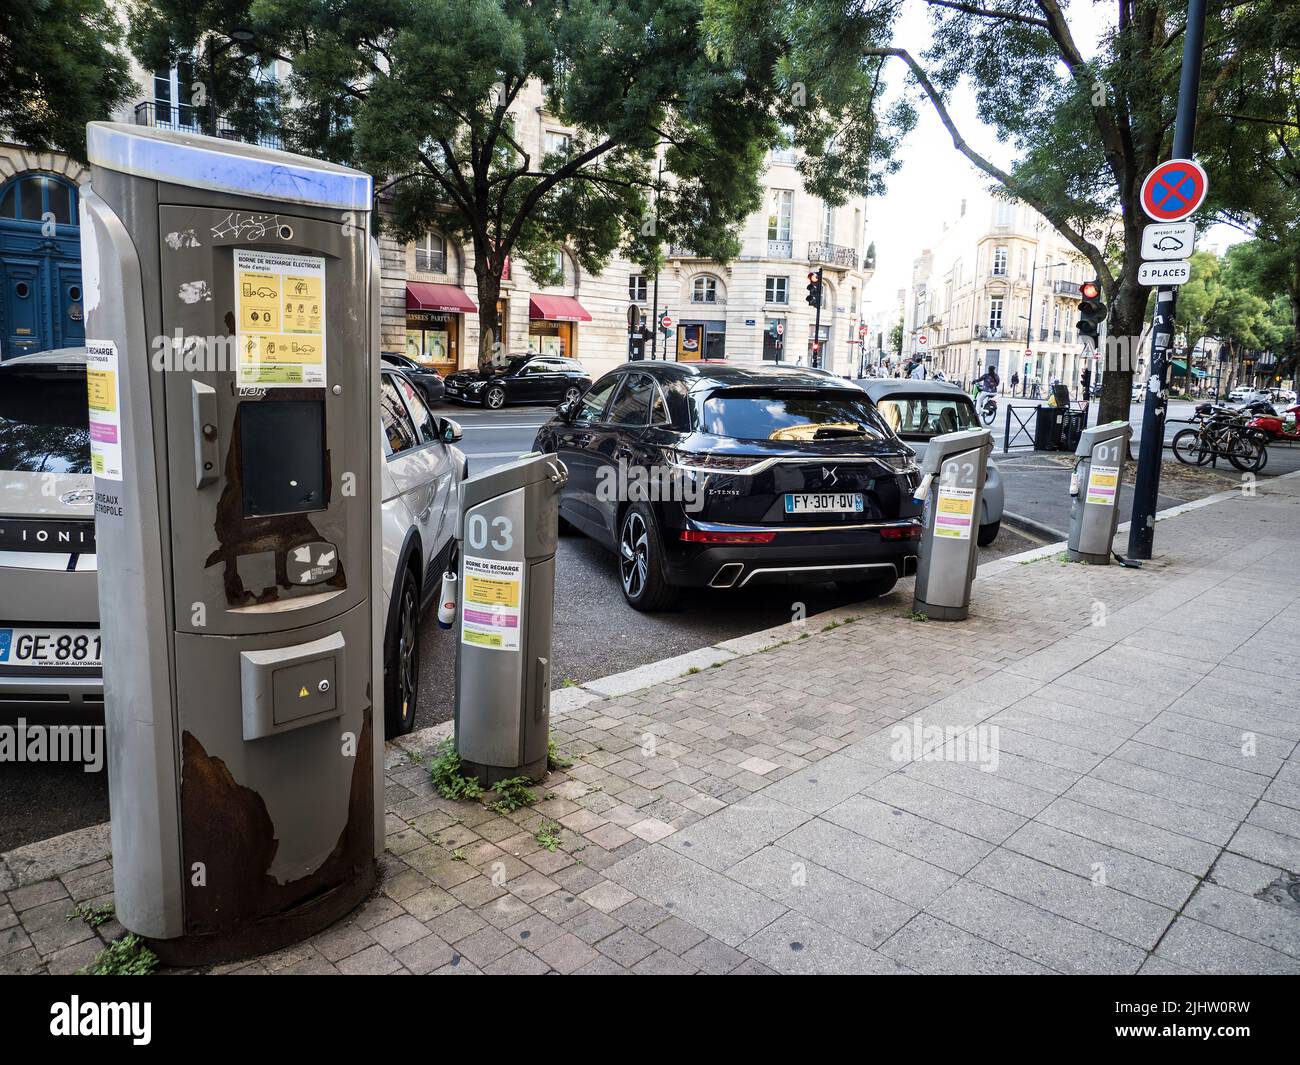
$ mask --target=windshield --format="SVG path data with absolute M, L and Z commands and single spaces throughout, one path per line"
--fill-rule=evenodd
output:
M 882 418 L 897 435 L 904 437 L 928 437 L 978 427 L 974 407 L 965 397 L 938 395 L 902 395 L 879 399 L 876 407 Z
M 70 380 L 53 380 L 0 370 L 0 469 L 10 471 L 88 474 L 92 472 L 89 442 L 87 393 L 84 373 L 69 373 Z
M 699 430 L 704 433 L 744 440 L 774 440 L 797 441 L 847 439 L 880 441 L 889 438 L 889 432 L 874 411 L 867 397 L 829 391 L 802 392 L 775 391 L 761 394 L 728 392 L 714 393 L 702 404 Z

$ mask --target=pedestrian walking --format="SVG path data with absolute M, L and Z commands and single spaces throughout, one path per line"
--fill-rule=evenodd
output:
M 1018 371 L 1014 371 L 1010 379 L 1011 395 L 1015 396 L 1018 387 L 1020 382 L 1020 377 Z

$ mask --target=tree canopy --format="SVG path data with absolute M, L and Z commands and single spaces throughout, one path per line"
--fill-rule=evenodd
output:
M 14 140 L 41 150 L 57 149 L 84 161 L 86 122 L 108 118 L 114 108 L 126 101 L 133 88 L 127 57 L 120 52 L 122 30 L 108 0 L 29 0 L 25 3 L 8 3 L 0 13 L 0 125 Z

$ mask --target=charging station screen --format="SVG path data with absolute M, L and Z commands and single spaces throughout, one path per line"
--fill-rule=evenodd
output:
M 252 517 L 325 510 L 324 431 L 324 401 L 266 400 L 239 404 L 244 517 Z

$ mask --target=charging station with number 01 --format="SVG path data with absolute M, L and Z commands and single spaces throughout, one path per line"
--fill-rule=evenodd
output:
M 1067 554 L 1071 561 L 1100 565 L 1109 564 L 1113 550 L 1113 542 L 1118 523 L 1119 502 L 1124 468 L 1133 427 L 1127 422 L 1115 421 L 1084 430 L 1080 435 L 1070 487 L 1071 509 Z
M 367 896 L 383 840 L 381 713 L 376 715 L 379 633 L 378 249 L 369 234 L 371 177 L 330 163 L 225 140 L 140 126 L 92 123 L 87 130 L 92 179 L 81 200 L 91 434 L 95 489 L 116 915 L 168 962 L 195 964 L 271 950 L 324 928 Z

